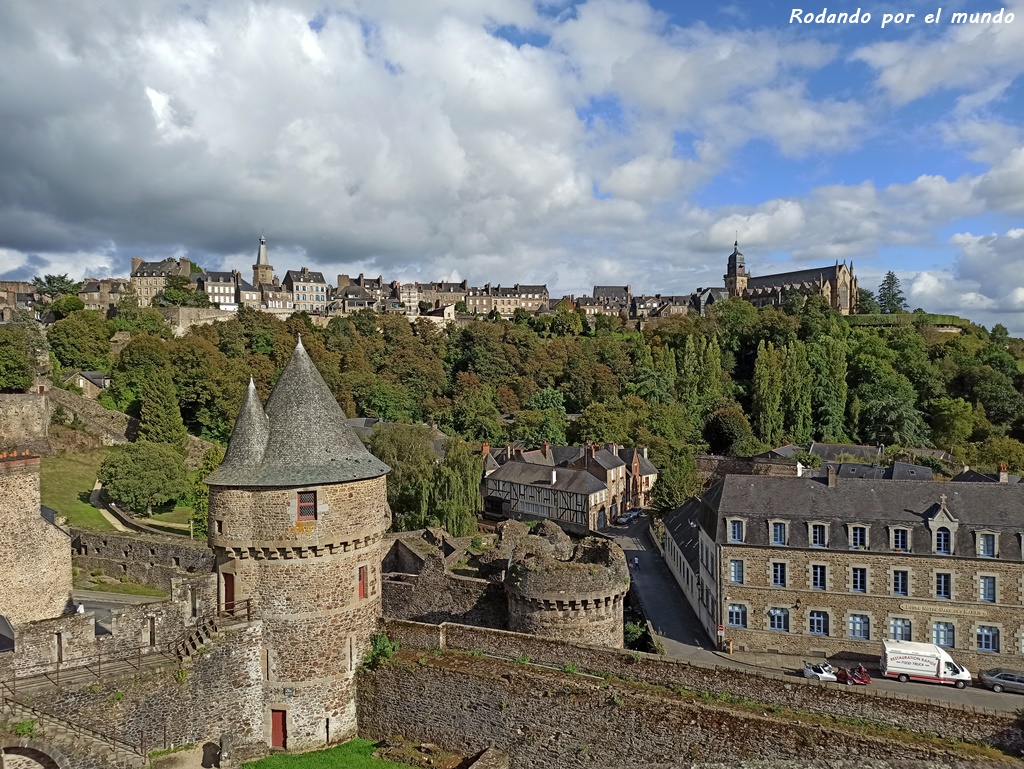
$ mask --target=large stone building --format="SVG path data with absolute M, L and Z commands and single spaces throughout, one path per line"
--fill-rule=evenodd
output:
M 973 669 L 1013 664 L 1024 651 L 1024 594 L 1021 510 L 1024 500 L 1022 485 L 886 480 L 875 478 L 838 479 L 833 471 L 817 478 L 784 478 L 730 475 L 668 516 L 667 560 L 712 639 L 722 625 L 724 640 L 734 642 L 741 650 L 809 655 L 845 652 L 878 655 L 882 638 L 935 643 L 949 648 L 954 657 Z
M 131 290 L 131 284 L 129 280 L 118 278 L 105 278 L 101 279 L 86 278 L 83 282 L 82 286 L 77 295 L 84 305 L 86 310 L 96 310 L 106 312 L 114 309 L 122 297 L 127 295 Z
M 738 240 L 734 245 L 734 252 L 728 257 L 727 270 L 724 279 L 729 297 L 739 297 L 757 306 L 781 306 L 789 292 L 822 295 L 828 302 L 830 307 L 844 315 L 852 314 L 856 308 L 858 299 L 857 281 L 853 273 L 853 264 L 839 263 L 831 266 L 753 277 L 746 271 L 744 256 L 738 251 Z
M 189 278 L 191 270 L 191 263 L 187 258 L 183 257 L 178 259 L 168 258 L 160 262 L 147 262 L 140 258 L 132 258 L 130 282 L 135 289 L 140 307 L 150 306 L 154 298 L 163 291 L 169 277 L 175 276 Z
M 380 567 L 383 557 L 383 536 L 392 522 L 386 496 L 386 466 L 364 449 L 300 342 L 263 409 L 251 383 L 222 465 L 207 481 L 210 488 L 210 545 L 215 553 L 221 605 L 229 613 L 242 601 L 249 601 L 254 615 L 263 622 L 264 734 L 267 746 L 303 751 L 356 736 L 355 673 L 381 617 Z

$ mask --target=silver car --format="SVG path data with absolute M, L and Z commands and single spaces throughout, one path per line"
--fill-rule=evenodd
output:
M 1024 693 L 1024 673 L 1005 669 L 997 668 L 979 672 L 979 679 L 980 683 L 998 693 L 1004 691 L 1019 693 Z

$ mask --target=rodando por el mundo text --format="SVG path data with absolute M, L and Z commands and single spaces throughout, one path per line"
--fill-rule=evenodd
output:
M 941 24 L 944 20 L 950 24 L 1004 24 L 1013 23 L 1015 16 L 1014 12 L 1006 12 L 1003 7 L 997 12 L 974 13 L 960 12 L 946 12 L 940 6 L 934 13 L 922 14 L 907 12 L 888 12 L 880 14 L 880 23 L 882 27 L 910 24 L 919 18 L 928 24 Z M 859 7 L 853 12 L 840 12 L 830 11 L 827 7 L 816 13 L 814 10 L 806 11 L 800 8 L 792 8 L 789 24 L 869 24 L 874 16 L 869 12 L 863 12 Z

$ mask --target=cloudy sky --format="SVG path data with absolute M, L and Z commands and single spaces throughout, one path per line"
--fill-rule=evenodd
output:
M 186 255 L 208 268 L 250 269 L 261 230 L 278 273 L 305 265 L 329 275 L 364 273 L 402 280 L 468 279 L 472 283 L 546 282 L 553 292 L 586 293 L 593 284 L 630 283 L 637 292 L 683 293 L 720 282 L 736 236 L 753 275 L 853 259 L 862 286 L 874 288 L 887 269 L 899 273 L 912 308 L 954 313 L 1024 331 L 1024 0 L 944 0 L 940 23 L 924 23 L 938 1 L 859 2 L 873 19 L 864 25 L 791 24 L 792 7 L 772 0 L 588 0 L 378 0 L 231 2 L 35 0 L 0 4 L 0 278 L 67 272 L 76 277 L 128 274 L 130 258 Z M 1014 23 L 950 25 L 952 11 L 998 11 L 1001 4 L 1017 17 Z M 882 15 L 903 10 L 918 14 L 912 22 L 881 28 Z M 837 0 L 832 10 L 855 10 L 855 0 Z

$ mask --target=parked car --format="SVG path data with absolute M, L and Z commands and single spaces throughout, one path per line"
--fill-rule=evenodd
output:
M 803 677 L 816 680 L 833 682 L 837 681 L 837 677 L 835 669 L 827 662 L 813 664 L 805 661 L 803 671 Z
M 871 683 L 871 679 L 863 665 L 852 668 L 841 668 L 836 671 L 837 682 L 848 685 L 866 685 Z
M 642 510 L 639 508 L 635 508 L 630 510 L 629 510 L 627 514 L 627 518 L 631 521 L 637 519 L 642 514 Z
M 624 525 L 630 523 L 631 519 L 625 515 L 621 515 L 614 520 L 617 525 Z
M 985 686 L 998 693 L 1004 691 L 1019 693 L 1024 693 L 1024 673 L 1000 668 L 996 668 L 979 672 L 979 681 Z

